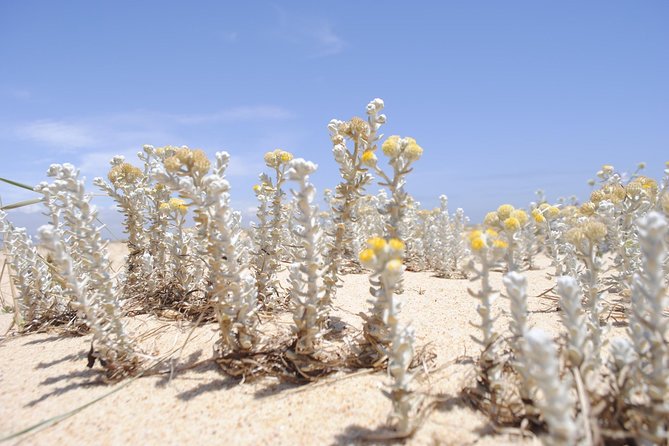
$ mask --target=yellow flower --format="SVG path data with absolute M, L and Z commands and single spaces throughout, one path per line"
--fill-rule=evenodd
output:
M 508 204 L 504 204 L 500 206 L 499 206 L 497 210 L 497 214 L 500 221 L 504 221 L 505 220 L 511 216 L 511 214 L 515 209 L 512 205 Z
M 497 226 L 499 223 L 499 218 L 497 212 L 493 211 L 492 212 L 488 212 L 484 218 L 484 224 L 488 226 Z
M 170 210 L 177 211 L 183 215 L 187 214 L 187 207 L 184 201 L 184 200 L 177 198 L 171 198 L 168 203 Z
M 388 243 L 391 249 L 397 251 L 403 251 L 405 248 L 405 243 L 399 239 L 393 238 Z
M 560 213 L 560 209 L 558 207 L 554 206 L 547 206 L 546 210 L 544 215 L 548 217 L 549 219 L 553 219 L 558 217 Z
M 192 168 L 194 172 L 202 175 L 206 174 L 209 170 L 211 164 L 206 154 L 203 150 L 199 149 L 192 151 Z
M 521 226 L 525 225 L 528 221 L 528 217 L 525 211 L 518 209 L 520 210 L 516 210 L 512 211 L 511 216 L 512 217 L 518 220 Z
M 606 198 L 604 192 L 600 190 L 596 190 L 591 193 L 590 200 L 594 203 L 598 203 L 605 199 Z
M 597 206 L 592 202 L 585 202 L 587 203 L 583 203 L 579 209 L 580 213 L 585 216 L 590 216 L 594 214 L 597 208 Z
M 593 241 L 598 241 L 602 240 L 606 237 L 607 233 L 607 228 L 605 224 L 599 221 L 590 219 L 583 224 L 582 228 L 584 235 L 588 238 Z
M 263 158 L 265 162 L 268 167 L 274 167 L 276 164 L 276 154 L 273 152 L 266 152 Z
M 371 249 L 365 249 L 360 253 L 359 258 L 360 262 L 364 265 L 368 265 L 372 263 L 375 259 L 375 254 L 373 250 Z
M 487 228 L 485 232 L 488 237 L 495 238 L 499 236 L 498 232 L 494 230 L 489 228 L 488 230 Z
M 116 186 L 128 185 L 136 183 L 143 175 L 140 169 L 128 163 L 124 162 L 113 167 L 112 167 L 108 175 L 109 180 Z
M 602 167 L 602 171 L 607 174 L 609 174 L 613 173 L 614 169 L 615 168 L 611 165 L 603 165 Z
M 160 211 L 164 211 L 165 212 L 169 211 L 170 207 L 168 203 L 166 202 L 164 202 L 160 204 L 159 209 Z
M 371 150 L 366 150 L 362 155 L 361 159 L 362 163 L 370 167 L 373 167 L 377 162 L 377 158 L 373 151 Z
M 540 209 L 535 209 L 532 211 L 532 215 L 536 223 L 544 223 L 546 220 Z
M 405 147 L 404 152 L 408 160 L 412 161 L 416 161 L 422 156 L 423 150 L 415 141 L 411 142 Z
M 166 170 L 171 173 L 177 172 L 180 168 L 182 163 L 181 162 L 176 156 L 172 156 L 167 158 L 163 161 Z
M 468 235 L 469 240 L 472 241 L 473 239 L 480 238 L 482 235 L 483 234 L 481 230 L 472 230 Z
M 388 262 L 387 262 L 385 267 L 387 271 L 391 272 L 392 273 L 397 273 L 402 271 L 402 261 L 398 259 L 393 259 Z
M 381 251 L 385 248 L 387 244 L 386 242 L 383 238 L 379 237 L 373 237 L 369 239 L 368 239 L 367 243 L 368 247 L 374 251 L 375 253 L 379 253 Z
M 256 193 L 259 193 L 262 189 L 262 188 L 259 184 L 255 184 L 253 187 L 253 191 Z
M 398 156 L 400 152 L 399 141 L 399 136 L 393 135 L 386 139 L 386 140 L 382 145 L 382 150 L 385 155 L 391 158 Z
M 293 155 L 289 152 L 285 151 L 280 151 L 280 152 L 277 158 L 283 163 L 287 163 L 291 161 L 293 159 Z
M 493 241 L 493 247 L 500 249 L 503 249 L 508 248 L 508 244 L 507 242 L 503 240 L 498 239 Z
M 470 240 L 471 248 L 475 251 L 479 251 L 484 248 L 485 244 L 484 240 L 480 237 L 476 237 L 476 238 Z
M 584 239 L 585 235 L 583 231 L 580 227 L 576 227 L 567 231 L 565 235 L 566 240 L 570 243 L 574 245 L 579 245 L 582 240 Z
M 508 217 L 508 218 L 504 220 L 504 228 L 510 231 L 515 231 L 519 230 L 521 225 L 517 218 L 513 217 Z

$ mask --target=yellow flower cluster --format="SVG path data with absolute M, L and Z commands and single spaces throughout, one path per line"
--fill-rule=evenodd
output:
M 269 152 L 265 153 L 264 158 L 265 163 L 268 167 L 275 168 L 288 163 L 293 159 L 293 155 L 289 152 L 279 149 Z
M 560 215 L 560 209 L 556 206 L 551 205 L 547 203 L 541 203 L 538 208 L 535 208 L 531 213 L 536 223 L 543 223 L 547 221 L 550 221 L 556 218 Z
M 209 170 L 211 164 L 206 154 L 203 150 L 199 149 L 192 150 L 186 147 L 182 147 L 177 149 L 174 155 L 169 157 L 164 160 L 164 165 L 167 171 L 174 173 L 181 171 L 185 167 L 185 171 L 196 175 L 205 175 Z
M 536 223 L 542 223 L 546 222 L 546 219 L 542 212 L 539 208 L 536 208 L 531 211 L 531 214 L 533 218 Z
M 108 178 L 113 185 L 117 187 L 135 184 L 143 175 L 140 169 L 126 162 L 113 166 L 108 174 Z
M 499 221 L 503 221 L 510 217 L 512 212 L 516 209 L 511 205 L 509 204 L 504 204 L 500 206 L 499 206 L 497 210 L 497 214 Z
M 160 210 L 166 212 L 170 211 L 174 212 L 175 211 L 184 216 L 187 212 L 187 206 L 183 200 L 178 198 L 172 198 L 167 202 L 162 203 L 159 207 Z
M 594 243 L 601 241 L 607 236 L 607 229 L 605 224 L 595 219 L 591 218 L 580 225 L 570 229 L 565 235 L 567 241 L 575 246 L 579 247 L 583 240 L 587 239 Z
M 367 150 L 362 154 L 361 159 L 362 163 L 367 166 L 372 167 L 377 164 L 377 158 L 373 150 Z
M 643 194 L 649 199 L 654 200 L 658 192 L 658 186 L 657 182 L 653 179 L 643 176 L 639 176 L 633 180 L 626 186 L 625 190 L 627 195 L 631 197 L 638 197 Z
M 353 117 L 350 121 L 342 123 L 339 127 L 339 132 L 348 137 L 354 140 L 360 137 L 364 139 L 366 138 L 369 132 L 369 124 L 364 120 L 358 117 Z
M 486 248 L 504 249 L 508 247 L 508 243 L 499 238 L 499 234 L 494 229 L 486 229 L 486 231 L 476 230 L 471 231 L 468 235 L 470 246 L 473 251 L 478 252 Z
M 360 252 L 359 259 L 362 265 L 371 268 L 382 268 L 390 272 L 396 273 L 402 271 L 402 258 L 406 246 L 401 240 L 394 238 L 387 241 L 380 237 L 373 237 L 367 240 L 367 248 Z
M 403 155 L 410 161 L 416 161 L 422 156 L 423 152 L 422 147 L 418 145 L 415 139 L 410 137 L 402 138 L 396 135 L 394 135 L 387 138 L 382 145 L 382 152 L 391 159 Z

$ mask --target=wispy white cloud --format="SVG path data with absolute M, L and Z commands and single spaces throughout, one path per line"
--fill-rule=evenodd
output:
M 40 120 L 21 125 L 17 129 L 17 134 L 20 138 L 34 141 L 61 149 L 75 149 L 93 145 L 97 142 L 91 134 L 86 126 L 80 124 L 51 120 Z
M 288 11 L 278 6 L 274 6 L 277 12 L 279 25 L 279 35 L 286 40 L 307 47 L 313 57 L 322 57 L 339 54 L 345 49 L 346 43 L 336 32 L 333 24 L 326 19 L 292 11 Z

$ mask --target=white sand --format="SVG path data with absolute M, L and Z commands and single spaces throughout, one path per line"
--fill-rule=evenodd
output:
M 268 379 L 244 384 L 223 374 L 215 364 L 208 363 L 174 375 L 151 376 L 109 385 L 99 383 L 100 370 L 86 368 L 86 357 L 92 336 L 66 337 L 53 333 L 17 336 L 11 332 L 0 343 L 0 438 L 44 420 L 66 413 L 114 390 L 119 390 L 60 422 L 12 441 L 21 444 L 287 444 L 356 444 L 366 429 L 374 430 L 383 428 L 392 404 L 380 391 L 389 379 L 381 372 L 331 376 L 316 384 L 297 386 Z M 479 286 L 467 280 L 438 279 L 429 273 L 409 273 L 405 275 L 403 319 L 415 327 L 418 346 L 430 343 L 436 354 L 436 370 L 430 375 L 430 385 L 421 386 L 422 391 L 442 395 L 448 402 L 438 406 L 408 444 L 517 444 L 520 438 L 495 434 L 486 417 L 464 405 L 458 394 L 473 369 L 472 363 L 455 364 L 454 360 L 462 355 L 478 356 L 478 348 L 469 336 L 477 332 L 468 322 L 477 321 L 476 300 L 468 295 L 467 288 Z M 161 326 L 159 333 L 141 342 L 147 353 L 163 355 L 184 342 L 192 324 L 144 317 L 128 321 L 136 336 Z M 530 323 L 557 334 L 560 320 L 557 312 L 536 312 L 551 307 L 550 300 L 535 297 L 553 285 L 545 276 L 549 270 L 546 259 L 540 259 L 541 270 L 525 272 L 529 282 Z M 366 275 L 348 275 L 336 299 L 337 315 L 360 330 L 362 321 L 355 315 L 368 307 L 368 283 Z M 211 357 L 216 336 L 214 324 L 196 330 L 176 366 L 182 366 Z M 4 334 L 11 324 L 11 314 L 0 314 L 0 334 Z M 120 265 L 125 250 L 116 244 L 111 248 L 116 266 Z M 502 289 L 501 274 L 495 272 L 492 283 L 497 290 Z M 508 310 L 508 301 L 500 298 L 495 305 L 499 311 Z M 504 315 L 498 322 L 500 329 L 506 329 L 508 319 Z M 5 276 L 1 287 L 6 298 L 8 290 Z M 539 444 L 537 438 L 525 442 Z

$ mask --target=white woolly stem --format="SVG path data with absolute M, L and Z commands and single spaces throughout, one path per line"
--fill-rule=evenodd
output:
M 525 353 L 528 372 L 543 394 L 534 401 L 541 412 L 548 426 L 550 437 L 548 443 L 556 445 L 574 445 L 577 438 L 577 428 L 573 417 L 574 411 L 574 405 L 570 393 L 570 387 L 567 381 L 560 378 L 559 364 L 557 350 L 552 340 L 548 334 L 538 329 L 531 329 L 525 335 Z
M 323 333 L 327 319 L 328 307 L 323 301 L 325 291 L 323 281 L 324 268 L 322 255 L 324 248 L 323 234 L 317 217 L 318 213 L 318 208 L 312 204 L 316 192 L 314 187 L 309 181 L 309 175 L 315 171 L 318 166 L 302 159 L 295 159 L 290 162 L 287 177 L 291 180 L 298 182 L 300 188 L 294 192 L 296 208 L 293 217 L 296 225 L 293 231 L 299 246 L 293 250 L 294 261 L 291 267 L 290 279 L 291 285 L 291 296 L 293 303 L 293 319 L 296 325 L 294 329 L 297 336 L 296 351 L 301 354 L 312 355 L 317 351 L 317 344 Z

